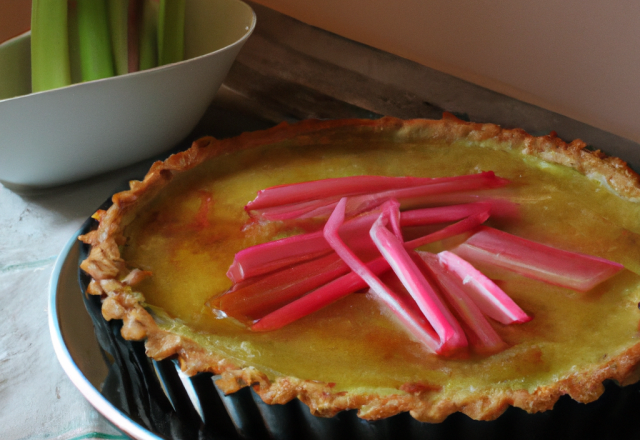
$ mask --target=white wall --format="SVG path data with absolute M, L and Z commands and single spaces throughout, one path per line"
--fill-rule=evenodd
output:
M 452 0 L 257 0 L 262 4 L 288 14 L 305 22 L 418 62 L 492 89 L 557 112 L 640 143 L 640 57 L 640 0 L 484 0 L 474 1 Z

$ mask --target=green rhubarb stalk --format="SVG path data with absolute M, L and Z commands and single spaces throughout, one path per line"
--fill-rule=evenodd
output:
M 128 29 L 129 7 L 129 0 L 109 0 L 108 4 L 109 26 L 115 73 L 121 75 L 128 73 Z
M 159 65 L 163 65 L 182 61 L 184 57 L 184 39 L 185 17 L 185 0 L 160 0 L 158 23 L 158 57 Z
M 77 9 L 77 3 L 73 1 L 68 3 L 68 14 L 67 18 L 68 22 L 68 41 L 69 61 L 71 77 L 71 82 L 73 85 L 82 81 L 80 61 L 80 44 L 78 32 Z
M 32 5 L 31 36 L 31 58 L 32 80 L 32 93 L 66 86 L 71 84 L 69 58 L 67 20 L 67 0 L 33 0 Z
M 139 70 L 143 70 L 152 68 L 158 66 L 158 3 L 153 0 L 143 0 L 142 9 L 142 18 L 140 22 L 139 37 Z
M 90 81 L 114 76 L 114 66 L 111 47 L 111 40 L 109 34 L 109 25 L 107 17 L 107 5 L 106 0 L 77 0 L 78 28 L 80 43 L 81 72 L 83 81 Z

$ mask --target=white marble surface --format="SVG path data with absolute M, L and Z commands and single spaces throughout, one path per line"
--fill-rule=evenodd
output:
M 74 233 L 93 212 L 122 182 L 142 176 L 149 165 L 148 161 L 119 171 L 74 184 L 38 192 L 20 192 L 0 185 L 0 362 L 0 438 L 5 440 L 53 438 L 57 439 L 126 438 L 92 408 L 67 377 L 57 360 L 52 345 L 47 323 L 49 280 L 57 256 Z

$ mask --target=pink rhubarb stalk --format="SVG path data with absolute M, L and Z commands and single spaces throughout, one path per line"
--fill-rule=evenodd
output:
M 416 253 L 416 259 L 425 263 L 435 278 L 440 289 L 447 301 L 453 308 L 466 327 L 476 337 L 470 337 L 470 341 L 474 344 L 477 351 L 488 353 L 498 352 L 505 348 L 506 344 L 502 340 L 495 330 L 487 320 L 478 306 L 466 293 L 460 281 L 444 269 L 439 262 L 437 256 L 424 252 Z
M 335 197 L 336 201 L 345 196 L 383 191 L 393 189 L 424 185 L 440 180 L 436 178 L 369 176 L 350 176 L 352 177 L 334 178 L 275 186 L 259 191 L 255 199 L 245 206 L 246 211 L 259 210 L 266 208 Z
M 322 230 L 316 232 L 297 235 L 253 246 L 240 251 L 234 256 L 234 260 L 227 272 L 227 277 L 235 283 L 260 275 L 268 273 L 282 268 L 318 257 L 332 251 L 323 234 Z M 393 210 L 397 211 L 399 204 L 394 199 L 382 205 L 379 210 L 351 219 L 343 224 L 339 233 L 355 248 L 363 250 L 375 248 L 366 233 L 381 211 Z M 400 232 L 399 219 L 394 220 L 396 230 Z
M 527 277 L 539 280 L 551 284 L 583 292 L 587 291 L 614 275 L 624 268 L 622 265 L 602 258 L 562 250 L 487 227 L 482 227 L 479 232 L 470 237 L 466 242 L 454 249 L 455 253 L 466 260 L 495 265 L 515 272 Z
M 263 274 L 318 257 L 332 251 L 321 231 L 311 233 L 301 234 L 261 244 L 244 249 L 237 253 L 227 273 L 228 278 L 236 283 L 249 278 Z M 487 212 L 492 208 L 488 203 L 475 203 L 469 204 L 411 210 L 400 213 L 400 227 L 419 226 L 456 221 L 472 215 Z M 380 209 L 349 219 L 340 228 L 340 234 L 348 243 L 360 241 L 361 237 L 368 231 L 379 215 Z
M 319 310 L 352 293 L 367 287 L 367 283 L 355 272 L 350 272 L 320 287 L 314 291 L 268 314 L 256 322 L 250 329 L 254 331 L 271 331 L 280 328 Z M 366 264 L 372 273 L 376 275 L 382 274 L 390 269 L 389 265 L 383 257 L 380 257 Z
M 349 268 L 334 252 L 326 256 L 297 265 L 265 276 L 254 280 L 247 281 L 234 285 L 232 289 L 219 296 L 209 299 L 209 305 L 224 312 L 228 315 L 240 320 L 259 318 L 279 307 L 298 298 L 306 293 L 326 284 L 338 277 L 349 272 Z
M 317 311 L 342 298 L 358 290 L 365 288 L 367 284 L 357 273 L 351 272 L 335 280 L 265 316 L 251 328 L 256 331 L 271 331 L 282 327 L 309 314 Z M 481 212 L 435 232 L 406 243 L 405 248 L 412 249 L 427 244 L 452 237 L 473 230 L 488 218 L 488 212 Z M 370 270 L 377 276 L 390 269 L 388 262 L 382 256 L 366 264 Z
M 339 200 L 338 196 L 301 202 L 286 205 L 269 207 L 260 209 L 255 209 L 248 212 L 251 217 L 269 221 L 280 221 L 294 219 L 301 219 L 319 217 L 327 217 L 329 212 L 335 207 Z
M 330 252 L 331 250 L 322 236 L 322 230 L 318 232 L 298 235 L 249 247 L 237 253 L 226 275 L 232 282 L 237 283 L 250 278 L 261 275 L 315 258 Z
M 440 197 L 444 194 L 501 187 L 507 184 L 508 180 L 498 177 L 492 172 L 485 172 L 476 174 L 434 179 L 427 184 L 376 192 L 369 192 L 365 194 L 350 197 L 345 210 L 345 216 L 351 217 L 374 208 L 380 205 L 387 200 L 394 199 L 398 200 L 404 209 L 429 204 L 433 197 Z M 327 218 L 333 211 L 340 197 L 326 195 L 321 199 L 305 201 L 282 206 L 266 208 L 259 210 L 254 208 L 250 212 L 261 218 L 268 220 L 284 220 L 298 218 Z
M 419 226 L 457 221 L 478 213 L 491 211 L 491 204 L 482 202 L 474 203 L 436 207 L 431 208 L 415 209 L 401 212 L 400 217 L 400 224 L 402 227 Z
M 362 212 L 367 211 L 389 199 L 395 199 L 399 201 L 403 209 L 424 205 L 430 196 L 465 191 L 500 187 L 509 183 L 509 180 L 498 177 L 492 172 L 484 172 L 477 174 L 460 176 L 454 180 L 453 178 L 428 185 L 406 188 L 359 196 L 349 198 L 345 210 L 345 215 L 352 216 Z
M 472 215 L 460 221 L 435 232 L 409 241 L 405 243 L 405 247 L 409 249 L 415 249 L 422 246 L 468 232 L 485 222 L 489 217 L 489 211 L 482 211 Z
M 442 340 L 440 335 L 436 335 L 430 327 L 426 326 L 415 317 L 408 308 L 404 307 L 399 297 L 384 284 L 342 241 L 338 233 L 339 226 L 344 222 L 345 210 L 347 199 L 343 198 L 338 204 L 326 224 L 324 231 L 325 237 L 331 246 L 345 263 L 368 284 L 377 298 L 384 302 L 414 336 L 431 350 L 436 353 L 444 353 L 447 349 L 454 348 L 447 344 L 448 340 Z M 445 328 L 438 321 L 435 325 Z
M 467 294 L 475 303 L 485 315 L 505 325 L 511 324 L 528 322 L 531 318 L 501 289 L 491 280 L 475 268 L 469 263 L 452 252 L 444 251 L 437 255 L 439 265 L 449 274 L 454 277 L 461 283 L 462 287 Z M 419 252 L 422 258 L 424 253 Z
M 384 226 L 384 218 L 382 214 L 371 228 L 370 233 L 372 239 L 380 252 L 403 285 L 407 290 L 438 335 L 440 344 L 438 352 L 452 351 L 467 345 L 465 336 L 457 321 L 442 302 L 433 288 L 407 252 L 402 241 Z

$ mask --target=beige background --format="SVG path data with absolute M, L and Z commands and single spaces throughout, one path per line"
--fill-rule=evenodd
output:
M 312 24 L 517 98 L 557 112 L 640 143 L 640 3 L 636 0 L 481 0 L 477 1 L 447 0 L 258 0 L 258 2 Z
M 0 0 L 0 42 L 24 32 L 29 29 L 30 23 L 30 8 L 31 0 Z
M 557 112 L 640 143 L 640 49 L 640 3 L 636 0 L 496 0 L 258 0 L 258 2 L 311 24 L 412 60 L 517 98 Z M 28 0 L 0 0 L 0 40 L 15 34 L 28 25 Z

